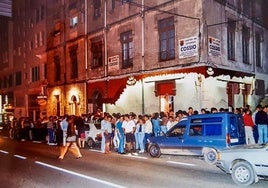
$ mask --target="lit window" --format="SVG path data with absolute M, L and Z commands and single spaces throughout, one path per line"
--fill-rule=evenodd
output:
M 70 22 L 70 26 L 71 28 L 75 27 L 78 23 L 78 16 L 75 16 L 71 18 Z

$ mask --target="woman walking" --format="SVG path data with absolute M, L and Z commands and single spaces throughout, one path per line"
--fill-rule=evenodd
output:
M 74 117 L 71 117 L 69 121 L 68 120 L 67 137 L 66 142 L 66 146 L 64 146 L 64 148 L 58 159 L 63 159 L 68 150 L 71 149 L 71 151 L 75 156 L 77 159 L 82 157 L 82 156 L 78 147 L 76 143 L 76 137 L 74 121 Z

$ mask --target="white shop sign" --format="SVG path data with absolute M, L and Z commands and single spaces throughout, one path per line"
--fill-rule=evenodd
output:
M 198 55 L 198 37 L 189 37 L 191 38 L 187 38 L 179 40 L 179 58 L 182 58 L 193 57 Z

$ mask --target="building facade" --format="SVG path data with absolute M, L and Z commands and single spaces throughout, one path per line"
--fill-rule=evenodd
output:
M 268 62 L 268 36 L 265 12 L 268 12 L 264 0 L 153 0 L 149 1 L 139 0 L 69 0 L 55 1 L 51 0 L 41 1 L 13 1 L 13 19 L 14 48 L 9 72 L 1 68 L 1 94 L 9 93 L 10 102 L 18 116 L 29 116 L 36 118 L 41 116 L 54 115 L 94 113 L 98 108 L 111 113 L 118 112 L 123 113 L 134 112 L 138 114 L 151 113 L 158 111 L 185 110 L 190 106 L 197 110 L 214 107 L 218 108 L 241 107 L 247 104 L 253 107 L 262 101 L 268 93 Z M 12 74 L 13 85 L 5 85 L 7 78 Z

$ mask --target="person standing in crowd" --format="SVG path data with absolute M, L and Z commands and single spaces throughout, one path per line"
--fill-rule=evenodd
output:
M 168 118 L 165 112 L 161 111 L 163 112 L 160 112 L 160 118 L 161 122 L 160 124 L 161 126 L 160 125 L 161 130 L 161 134 L 166 134 L 167 130 L 167 126 Z
M 107 121 L 106 121 L 104 129 L 105 145 L 105 150 L 104 148 L 105 152 L 103 153 L 107 154 L 111 153 L 110 147 L 111 145 L 112 129 L 112 116 L 110 115 L 107 116 Z
M 248 109 L 243 109 L 243 119 L 245 128 L 245 132 L 246 144 L 255 144 L 255 141 L 253 135 L 253 131 L 254 123 L 252 118 L 251 111 Z
M 160 125 L 161 121 L 160 123 L 159 113 L 157 112 L 155 112 L 152 117 L 151 119 L 153 127 L 153 132 L 154 136 L 159 136 L 160 134 L 160 128 L 161 130 Z
M 252 118 L 254 123 L 253 134 L 255 141 L 255 143 L 258 143 L 258 139 L 259 137 L 258 133 L 258 129 L 257 125 L 255 121 L 255 118 L 257 113 L 260 109 L 259 110 L 259 105 L 257 105 L 254 112 L 252 114 Z
M 153 133 L 153 127 L 152 123 L 148 114 L 146 114 L 145 116 L 144 114 L 145 128 L 145 134 L 144 141 L 144 145 L 146 145 L 147 141 L 147 139 L 151 137 Z
M 140 149 L 139 153 L 144 153 L 145 151 L 144 139 L 145 135 L 145 128 L 144 124 L 145 122 L 141 116 L 138 120 L 137 124 L 136 125 L 136 134 L 137 132 L 136 136 L 137 134 L 138 147 L 135 149 Z
M 61 121 L 60 125 L 63 132 L 63 144 L 61 145 L 65 146 L 66 144 L 67 131 L 68 127 L 68 122 L 69 116 L 67 115 L 65 115 L 63 120 Z
M 77 132 L 77 143 L 79 148 L 85 148 L 85 127 L 83 119 L 80 115 L 79 117 L 76 117 L 75 120 L 75 124 Z
M 61 127 L 61 118 L 57 118 L 56 125 L 56 138 L 57 146 L 58 146 L 62 147 L 63 143 L 63 131 Z
M 108 114 L 106 113 L 104 113 L 104 116 L 102 120 L 101 121 L 101 134 L 102 138 L 101 143 L 101 152 L 104 153 L 105 153 L 105 134 L 104 136 L 105 128 L 108 126 L 105 124 L 109 123 L 107 121 Z
M 260 105 L 259 105 L 256 107 L 260 110 L 256 113 L 255 120 L 256 125 L 257 123 L 258 129 L 259 138 L 258 140 L 258 144 L 266 144 L 268 140 L 268 132 L 267 128 L 268 124 L 268 116 L 266 112 L 264 111 L 262 106 Z
M 126 152 L 129 154 L 137 155 L 136 150 L 135 135 L 134 137 L 135 129 L 135 122 L 132 120 L 131 120 L 129 115 L 127 113 L 124 117 L 124 121 L 123 122 L 122 127 L 124 130 L 124 131 L 126 138 Z
M 71 151 L 75 156 L 77 159 L 82 157 L 82 156 L 78 147 L 76 143 L 76 129 L 74 123 L 74 117 L 70 117 L 72 118 L 69 118 L 67 132 L 66 145 L 62 151 L 58 159 L 62 160 L 69 149 L 71 149 Z
M 187 114 L 189 115 L 187 116 L 190 116 L 194 114 L 194 111 L 192 107 L 189 107 L 188 110 Z
M 48 140 L 47 144 L 50 145 L 56 145 L 54 141 L 54 125 L 53 116 L 49 116 L 49 118 L 47 124 L 48 138 Z
M 119 119 L 116 124 L 116 128 L 117 136 L 119 140 L 118 148 L 118 152 L 119 154 L 123 154 L 125 153 L 124 150 L 124 139 L 125 139 L 124 135 L 124 131 L 122 127 L 122 124 L 124 120 L 124 116 L 122 114 L 121 116 L 120 114 Z

